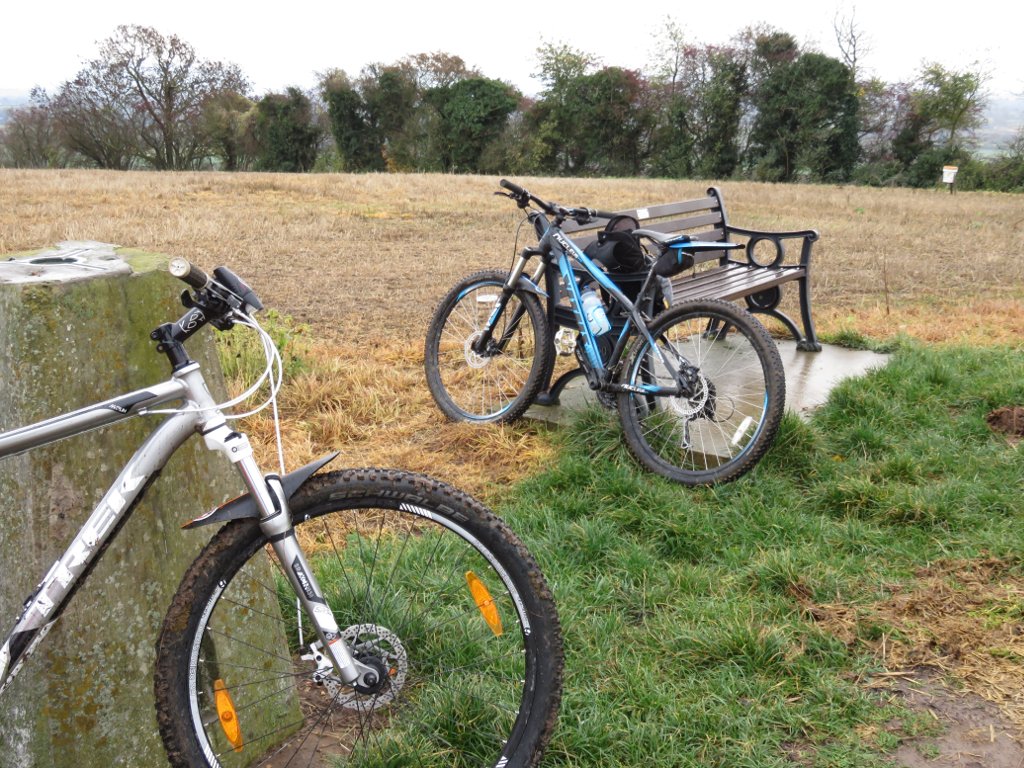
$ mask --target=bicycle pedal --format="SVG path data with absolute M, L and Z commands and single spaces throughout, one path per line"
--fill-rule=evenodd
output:
M 561 328 L 556 333 L 554 339 L 554 346 L 556 353 L 560 356 L 570 356 L 574 353 L 576 346 L 576 338 L 577 332 L 575 329 Z

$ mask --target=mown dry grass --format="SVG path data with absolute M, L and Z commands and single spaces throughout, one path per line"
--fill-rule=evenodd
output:
M 313 344 L 306 353 L 307 369 L 293 377 L 281 395 L 281 427 L 289 468 L 305 464 L 332 450 L 341 453 L 332 466 L 389 466 L 434 475 L 477 494 L 494 492 L 543 464 L 551 455 L 548 442 L 537 438 L 544 428 L 534 424 L 500 425 L 484 430 L 468 424 L 448 423 L 441 418 L 423 382 L 421 367 L 398 346 L 374 345 L 370 355 L 366 347 L 343 342 Z M 266 412 L 246 422 L 263 466 L 276 466 L 273 423 Z
M 544 450 L 529 426 L 479 432 L 445 424 L 427 395 L 421 371 L 423 336 L 434 304 L 458 277 L 478 268 L 507 266 L 514 254 L 519 212 L 507 199 L 493 196 L 498 178 L 475 176 L 409 175 L 301 175 L 0 170 L 0 253 L 26 251 L 66 240 L 95 240 L 187 257 L 206 268 L 226 263 L 250 281 L 267 305 L 310 325 L 316 339 L 316 371 L 295 380 L 285 400 L 289 462 L 339 448 L 347 464 L 385 464 L 428 470 L 476 491 L 506 482 L 543 459 Z M 819 332 L 853 331 L 881 340 L 901 333 L 933 342 L 1020 343 L 1024 326 L 1024 200 L 1010 195 L 722 182 L 731 222 L 758 229 L 819 229 L 813 268 L 814 310 Z M 702 195 L 708 182 L 660 180 L 516 179 L 538 194 L 565 202 L 612 209 Z M 510 443 L 525 449 L 509 467 Z
M 498 178 L 475 176 L 411 175 L 294 175 L 183 173 L 179 174 L 0 170 L 0 253 L 35 248 L 65 239 L 91 239 L 185 256 L 202 265 L 230 264 L 247 277 L 272 306 L 312 324 L 324 338 L 406 339 L 418 346 L 435 300 L 460 276 L 483 267 L 508 265 L 513 253 L 518 211 L 507 199 L 492 196 Z M 816 318 L 823 331 L 849 326 L 887 335 L 903 331 L 930 339 L 959 338 L 962 329 L 984 324 L 986 333 L 1022 333 L 1020 304 L 1024 291 L 1024 200 L 1014 195 L 724 182 L 721 186 L 732 222 L 743 226 L 772 229 L 818 228 L 822 237 L 815 247 L 814 280 Z M 708 182 L 660 180 L 516 179 L 534 192 L 568 203 L 610 208 L 700 196 Z M 987 308 L 989 316 L 974 320 L 977 307 Z

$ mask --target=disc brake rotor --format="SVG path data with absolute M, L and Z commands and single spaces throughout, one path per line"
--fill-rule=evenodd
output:
M 396 698 L 404 685 L 408 670 L 408 658 L 405 650 L 398 637 L 388 629 L 375 624 L 360 624 L 348 627 L 341 632 L 341 636 L 349 645 L 354 656 L 359 659 L 368 657 L 378 659 L 387 671 L 389 681 L 380 691 L 370 696 L 356 696 L 343 701 L 342 705 L 351 709 L 365 708 L 368 703 L 374 708 L 385 706 Z
M 386 672 L 387 680 L 378 691 L 371 694 L 362 694 L 345 685 L 335 676 L 333 665 L 322 652 L 319 641 L 311 646 L 312 654 L 304 655 L 303 659 L 316 661 L 317 669 L 313 675 L 314 681 L 326 688 L 331 698 L 344 708 L 364 711 L 376 709 L 387 705 L 398 696 L 405 682 L 408 671 L 408 656 L 398 637 L 388 629 L 374 624 L 360 624 L 348 627 L 339 634 L 348 645 L 354 658 L 364 663 L 380 668 Z
M 703 374 L 698 372 L 693 394 L 688 397 L 672 397 L 669 402 L 672 410 L 687 420 L 691 420 L 701 416 L 708 401 L 709 395 L 709 382 Z
M 467 363 L 471 368 L 478 369 L 485 367 L 489 363 L 490 358 L 479 354 L 473 350 L 474 343 L 482 336 L 482 331 L 477 331 L 468 337 L 464 344 L 464 355 Z

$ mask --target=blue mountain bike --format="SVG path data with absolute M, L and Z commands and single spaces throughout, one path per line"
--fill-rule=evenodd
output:
M 604 404 L 617 408 L 627 444 L 638 461 L 648 469 L 685 485 L 705 485 L 733 480 L 751 469 L 771 445 L 784 412 L 785 384 L 783 365 L 774 342 L 760 323 L 739 306 L 718 300 L 694 300 L 668 307 L 665 281 L 693 264 L 694 252 L 743 246 L 737 244 L 701 242 L 642 229 L 632 231 L 644 254 L 640 272 L 611 274 L 567 237 L 561 226 L 570 219 L 582 224 L 616 215 L 587 208 L 568 208 L 542 199 L 503 178 L 503 193 L 527 213 L 540 242 L 521 251 L 509 271 L 487 270 L 468 275 L 440 301 L 428 329 L 425 348 L 425 376 L 436 403 L 450 419 L 482 423 L 514 421 L 533 403 L 553 404 L 569 379 L 582 375 Z M 551 384 L 556 354 L 575 355 L 580 366 Z

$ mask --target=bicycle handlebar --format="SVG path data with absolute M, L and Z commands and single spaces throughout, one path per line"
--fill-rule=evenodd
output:
M 499 182 L 500 186 L 511 191 L 516 197 L 531 197 L 530 193 L 523 188 L 503 178 Z
M 617 215 L 616 213 L 581 207 L 567 208 L 556 203 L 543 200 L 534 195 L 524 188 L 506 179 L 502 179 L 498 182 L 501 187 L 510 191 L 509 197 L 516 201 L 520 208 L 525 208 L 531 201 L 535 203 L 546 213 L 562 220 L 570 218 L 582 225 L 588 223 L 594 219 L 610 219 Z
M 165 323 L 151 333 L 151 338 L 158 342 L 157 351 L 167 356 L 175 372 L 191 363 L 183 347 L 185 341 L 208 323 L 220 330 L 225 331 L 233 327 L 236 313 L 250 314 L 264 307 L 251 288 L 226 266 L 214 269 L 212 278 L 200 268 L 183 258 L 173 258 L 168 265 L 169 273 L 184 282 L 195 291 L 194 295 L 188 291 L 182 292 L 181 301 L 188 311 L 175 323 Z
M 244 312 L 262 309 L 263 305 L 252 289 L 232 271 L 225 267 L 214 268 L 214 278 L 210 278 L 202 269 L 184 258 L 178 257 L 171 260 L 168 266 L 169 273 L 178 278 L 197 291 L 208 291 L 232 307 Z

